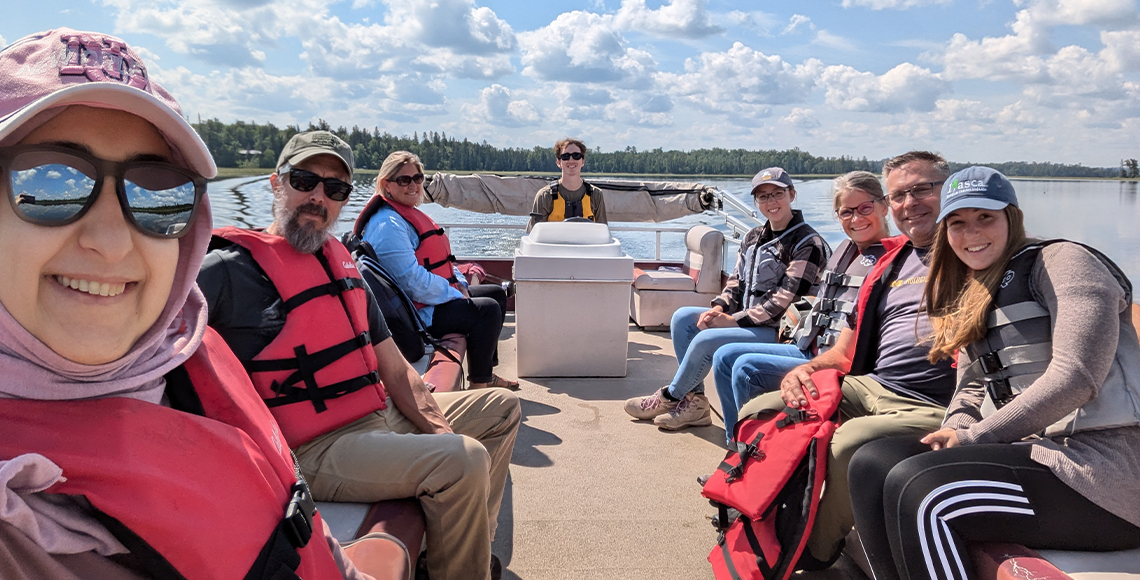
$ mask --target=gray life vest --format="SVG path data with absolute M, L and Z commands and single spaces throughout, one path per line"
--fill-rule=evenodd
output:
M 791 341 L 802 351 L 814 354 L 822 353 L 834 344 L 842 329 L 847 327 L 847 317 L 856 310 L 859 292 L 866 276 L 885 252 L 884 246 L 877 242 L 862 253 L 850 239 L 846 239 L 838 247 L 822 274 L 816 293 L 816 299 L 809 313 L 801 317 L 792 332 Z
M 965 349 L 972 361 L 964 372 L 964 381 L 982 381 L 985 395 L 980 411 L 983 418 L 991 415 L 1033 384 L 1047 369 L 1052 359 L 1051 322 L 1049 311 L 1034 299 L 1031 288 L 1032 270 L 1044 246 L 1068 240 L 1052 240 L 1027 246 L 1011 258 L 987 318 L 987 335 Z M 1140 425 L 1140 347 L 1133 339 L 1118 342 L 1116 354 L 1110 371 L 1097 396 L 1046 428 L 1043 433 L 1044 437 L 1064 436 L 1083 431 Z M 1114 275 L 1131 299 L 1131 283 L 1112 261 L 1095 249 L 1079 244 L 1103 262 Z
M 742 310 L 747 310 L 760 303 L 763 296 L 778 286 L 784 275 L 788 265 L 781 257 L 782 242 L 787 242 L 793 232 L 808 226 L 805 221 L 790 227 L 777 237 L 763 244 L 756 244 L 744 250 L 743 275 L 742 284 L 744 292 L 742 302 Z M 818 234 L 812 232 L 801 239 L 787 254 L 792 254 Z

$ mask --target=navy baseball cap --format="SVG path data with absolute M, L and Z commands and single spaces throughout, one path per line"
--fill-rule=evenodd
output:
M 793 187 L 792 179 L 782 168 L 776 167 L 770 167 L 759 172 L 752 178 L 752 191 L 755 192 L 756 188 L 764 184 L 771 183 L 787 188 Z
M 940 222 L 951 213 L 959 209 L 968 208 L 996 210 L 1004 209 L 1008 205 L 1018 206 L 1016 194 L 1011 182 L 1001 173 L 989 167 L 973 166 L 953 174 L 945 181 L 941 191 L 941 209 L 936 221 Z

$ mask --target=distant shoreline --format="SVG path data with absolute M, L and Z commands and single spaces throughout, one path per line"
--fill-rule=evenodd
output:
M 750 174 L 637 174 L 615 173 L 582 173 L 586 177 L 612 177 L 631 178 L 647 180 L 696 181 L 703 179 L 731 179 L 736 178 L 747 179 L 754 176 Z M 239 168 L 227 167 L 218 169 L 218 175 L 212 181 L 249 177 L 268 176 L 273 170 L 266 168 Z M 1015 176 L 1010 179 L 1041 181 L 1140 181 L 1140 178 L 1102 177 L 1029 177 Z M 482 174 L 513 176 L 554 177 L 560 176 L 558 172 L 506 172 L 500 173 L 484 171 L 428 171 L 429 174 L 440 172 L 459 175 Z M 792 177 L 802 180 L 832 179 L 841 174 L 793 174 Z M 379 172 L 371 169 L 360 169 L 355 171 L 355 175 L 374 176 Z

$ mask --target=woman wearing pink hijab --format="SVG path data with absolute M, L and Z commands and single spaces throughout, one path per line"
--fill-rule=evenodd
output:
M 0 51 L 0 196 L 0 307 L 0 578 L 368 578 L 350 563 L 315 511 L 275 423 L 226 345 L 207 328 L 205 306 L 194 280 L 210 239 L 211 219 L 205 184 L 217 171 L 206 147 L 184 119 L 174 99 L 148 77 L 144 63 L 122 40 L 102 34 L 60 29 L 25 37 Z M 407 566 L 400 551 L 394 566 Z

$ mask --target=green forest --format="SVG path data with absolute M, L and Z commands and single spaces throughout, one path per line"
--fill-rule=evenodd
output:
M 778 166 L 795 175 L 839 174 L 855 170 L 880 171 L 883 160 L 848 157 L 819 157 L 797 148 L 788 150 L 702 149 L 687 151 L 657 149 L 647 150 L 628 147 L 607 153 L 597 149 L 590 150 L 587 171 L 594 173 L 623 174 L 718 175 L 751 175 L 762 168 Z M 332 131 L 348 142 L 354 150 L 357 169 L 377 169 L 388 154 L 398 150 L 407 150 L 417 154 L 430 171 L 476 171 L 498 173 L 525 172 L 557 172 L 552 147 L 502 148 L 483 142 L 477 143 L 433 131 L 397 136 L 375 128 L 370 131 L 355 126 L 351 129 L 340 127 L 334 129 L 322 120 L 304 130 L 324 129 Z M 220 167 L 272 168 L 284 144 L 302 128 L 295 126 L 282 128 L 240 121 L 229 124 L 213 119 L 194 124 Z M 965 163 L 951 162 L 953 170 L 975 164 L 988 165 L 1010 176 L 1031 177 L 1119 177 L 1125 173 L 1119 168 L 1101 168 L 1067 164 L 1011 162 L 997 163 L 977 160 Z

